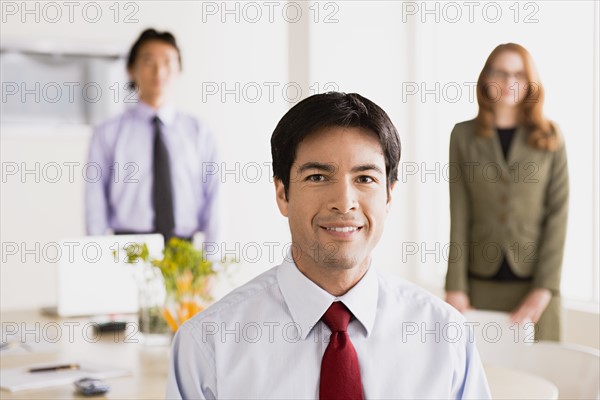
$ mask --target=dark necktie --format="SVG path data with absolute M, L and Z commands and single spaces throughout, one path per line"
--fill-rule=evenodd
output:
M 155 215 L 155 219 L 154 223 L 155 231 L 163 235 L 166 243 L 173 235 L 175 223 L 174 218 L 174 214 L 172 188 L 171 174 L 168 150 L 163 140 L 161 129 L 161 122 L 158 116 L 153 117 L 154 133 L 153 160 L 153 179 L 152 196 Z
M 347 332 L 347 328 L 351 317 L 351 313 L 342 302 L 334 302 L 329 308 L 323 316 L 322 319 L 332 331 L 329 343 L 327 347 L 322 360 L 320 378 L 320 400 L 341 399 L 364 399 L 363 395 L 359 364 L 356 352 L 354 348 Z

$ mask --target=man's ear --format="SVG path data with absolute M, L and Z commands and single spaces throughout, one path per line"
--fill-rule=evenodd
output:
M 392 198 L 392 192 L 397 182 L 398 181 L 393 181 L 395 182 L 392 182 L 389 189 L 388 188 L 386 207 L 386 212 L 389 212 L 390 206 L 391 208 Z
M 135 86 L 134 68 L 133 66 L 127 69 L 127 74 L 129 81 L 129 82 L 133 82 Z M 136 89 L 139 89 L 137 86 L 136 87 Z
M 282 215 L 286 217 L 288 216 L 288 202 L 285 191 L 285 187 L 282 181 L 278 178 L 274 178 L 277 205 Z

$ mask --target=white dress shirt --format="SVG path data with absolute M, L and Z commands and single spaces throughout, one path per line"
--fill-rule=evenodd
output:
M 486 377 L 477 351 L 463 317 L 448 304 L 407 281 L 392 287 L 371 267 L 358 284 L 341 297 L 335 297 L 318 286 L 299 271 L 289 255 L 282 264 L 269 270 L 229 294 L 181 326 L 173 341 L 167 391 L 167 399 L 253 399 L 318 399 L 321 361 L 331 333 L 321 318 L 333 301 L 342 301 L 354 315 L 348 327 L 348 332 L 358 356 L 365 399 L 418 398 L 437 399 L 470 398 L 485 399 L 490 398 Z

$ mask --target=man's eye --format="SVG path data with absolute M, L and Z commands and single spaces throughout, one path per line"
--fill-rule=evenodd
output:
M 372 183 L 376 181 L 372 178 L 373 177 L 368 176 L 361 176 L 358 178 L 358 182 L 361 183 Z
M 322 182 L 325 180 L 325 176 L 320 174 L 314 174 L 307 177 L 306 180 L 312 182 Z

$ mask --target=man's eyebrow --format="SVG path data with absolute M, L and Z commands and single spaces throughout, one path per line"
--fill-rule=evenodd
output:
M 373 170 L 381 174 L 383 174 L 384 173 L 378 165 L 374 164 L 364 164 L 353 167 L 351 171 L 354 173 L 359 172 L 369 171 Z
M 331 173 L 335 172 L 336 169 L 334 165 L 330 163 L 311 162 L 307 162 L 298 167 L 298 173 L 302 173 L 308 170 L 318 170 L 326 172 Z

